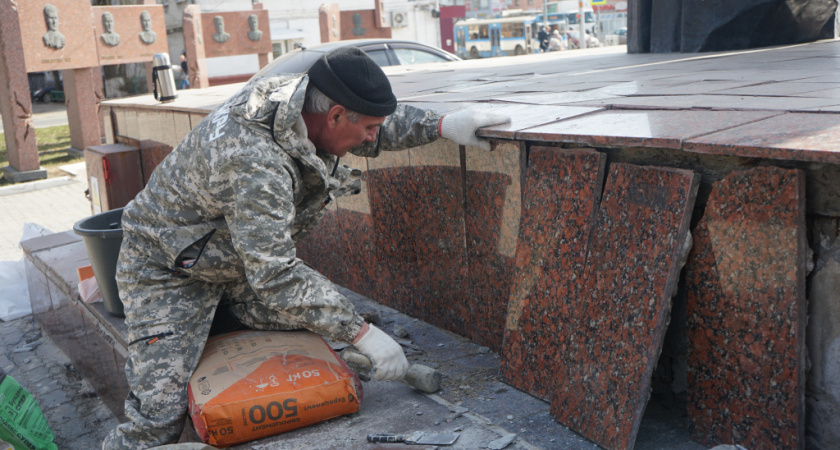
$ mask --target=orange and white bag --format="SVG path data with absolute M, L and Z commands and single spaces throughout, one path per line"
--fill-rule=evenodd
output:
M 188 388 L 190 414 L 197 433 L 205 443 L 216 446 L 228 446 L 300 428 L 335 417 L 356 412 L 360 407 L 363 395 L 360 379 L 318 334 L 306 331 L 240 331 L 213 337 L 209 340 Z

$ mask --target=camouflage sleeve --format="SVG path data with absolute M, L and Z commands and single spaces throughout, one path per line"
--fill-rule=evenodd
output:
M 353 148 L 350 152 L 357 156 L 376 157 L 383 151 L 401 150 L 428 144 L 439 138 L 438 126 L 441 116 L 432 110 L 422 109 L 409 105 L 399 104 L 395 112 L 387 117 L 380 130 L 376 141 Z
M 277 156 L 267 157 L 266 153 L 246 151 L 244 155 L 235 155 L 217 177 L 229 179 L 229 193 L 232 197 L 224 212 L 234 246 L 243 262 L 249 283 L 260 298 L 274 309 L 287 313 L 287 318 L 302 327 L 337 341 L 351 342 L 361 329 L 364 320 L 355 312 L 353 304 L 335 289 L 330 281 L 297 258 L 291 230 L 295 214 L 293 199 L 292 177 Z

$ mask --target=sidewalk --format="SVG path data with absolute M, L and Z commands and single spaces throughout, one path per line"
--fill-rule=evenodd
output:
M 87 187 L 85 166 L 83 162 L 62 167 L 68 174 L 64 177 L 23 183 L 0 188 L 0 252 L 0 261 L 15 261 L 21 259 L 23 254 L 18 245 L 23 233 L 24 223 L 35 223 L 55 232 L 71 230 L 75 222 L 92 214 L 89 200 L 84 197 Z

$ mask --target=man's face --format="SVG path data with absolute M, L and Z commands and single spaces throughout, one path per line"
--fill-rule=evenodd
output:
M 325 141 L 321 143 L 321 149 L 334 156 L 342 157 L 346 155 L 349 150 L 366 142 L 374 142 L 385 117 L 375 117 L 362 115 L 358 121 L 354 123 L 350 121 L 345 110 L 339 114 L 335 121 L 334 126 L 329 128 Z
M 224 24 L 222 19 L 220 18 L 216 18 L 215 20 L 214 18 L 214 23 L 216 30 L 220 33 L 224 32 Z
M 257 29 L 257 17 L 252 15 L 252 16 L 249 17 L 249 22 L 250 28 L 253 32 L 254 31 Z
M 114 20 L 111 14 L 106 14 L 102 16 L 103 24 L 103 25 L 106 32 L 112 32 L 113 28 Z
M 45 15 L 48 29 L 52 31 L 56 31 L 58 27 L 59 21 L 57 11 L 51 9 L 45 10 Z
M 143 14 L 145 15 L 141 15 L 141 21 L 142 27 L 144 31 L 150 31 L 151 27 L 151 19 L 150 15 L 149 15 Z

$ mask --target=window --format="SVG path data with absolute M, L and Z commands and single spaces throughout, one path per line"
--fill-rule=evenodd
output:
M 433 62 L 444 62 L 448 60 L 436 54 L 416 49 L 402 48 L 395 48 L 393 50 L 396 55 L 399 62 L 404 65 L 407 64 L 415 64 Z
M 365 53 L 373 59 L 379 66 L 383 67 L 391 65 L 388 59 L 385 49 L 381 48 L 374 49 L 364 49 Z

